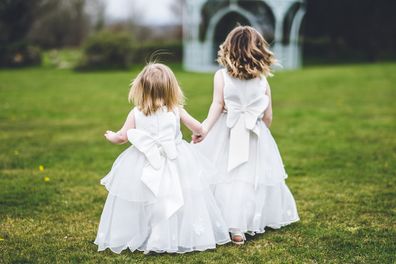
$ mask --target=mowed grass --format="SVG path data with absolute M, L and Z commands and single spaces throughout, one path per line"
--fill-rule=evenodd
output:
M 287 182 L 296 199 L 301 221 L 279 230 L 270 230 L 249 240 L 244 246 L 225 245 L 211 251 L 183 254 L 144 255 L 140 252 L 131 253 L 127 250 L 119 256 L 108 251 L 99 253 L 93 242 L 107 192 L 98 182 L 108 171 L 116 157 L 126 146 L 114 146 L 105 141 L 103 135 L 106 129 L 119 129 L 131 107 L 127 102 L 128 84 L 137 71 L 84 73 L 46 68 L 0 71 L 0 263 L 264 263 L 394 263 L 396 248 L 396 178 L 396 63 L 389 64 L 313 67 L 298 71 L 277 73 L 270 81 L 273 95 L 274 119 L 271 129 L 281 151 L 289 176 Z M 199 120 L 204 119 L 211 100 L 212 88 L 212 74 L 185 73 L 175 66 L 177 75 L 188 99 L 186 108 Z M 183 129 L 186 140 L 191 136 Z M 44 171 L 39 170 L 40 165 L 44 165 Z

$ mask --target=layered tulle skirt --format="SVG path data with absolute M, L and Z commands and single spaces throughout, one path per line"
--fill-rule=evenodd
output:
M 249 161 L 228 172 L 227 169 L 229 146 L 229 130 L 226 125 L 226 113 L 223 113 L 203 142 L 195 145 L 195 147 L 216 164 L 216 168 L 218 172 L 210 181 L 215 183 L 214 194 L 217 204 L 221 211 L 228 228 L 235 228 L 245 232 L 249 231 L 257 233 L 263 233 L 266 227 L 279 228 L 299 220 L 295 201 L 290 191 L 285 182 L 287 175 L 277 146 L 269 130 L 263 122 L 258 122 L 259 136 L 252 132 L 250 136 L 249 155 Z
M 98 232 L 95 242 L 98 246 L 99 251 L 109 248 L 116 253 L 128 248 L 132 251 L 138 250 L 147 252 L 151 251 L 158 252 L 182 253 L 193 251 L 201 251 L 215 248 L 217 244 L 223 244 L 230 241 L 227 227 L 213 196 L 209 185 L 210 179 L 214 179 L 215 170 L 212 164 L 200 153 L 192 148 L 190 144 L 183 141 L 177 145 L 178 155 L 176 159 L 172 161 L 166 160 L 164 166 L 168 166 L 166 162 L 172 162 L 176 171 L 183 198 L 183 205 L 170 215 L 159 219 L 153 215 L 164 215 L 160 212 L 168 210 L 166 200 L 172 200 L 172 192 L 177 191 L 164 179 L 160 186 L 162 195 L 156 197 L 141 179 L 144 168 L 148 165 L 145 156 L 132 146 L 125 150 L 116 160 L 110 172 L 101 182 L 109 192 L 101 217 Z

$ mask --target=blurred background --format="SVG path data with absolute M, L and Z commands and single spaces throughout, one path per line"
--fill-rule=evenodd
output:
M 211 70 L 218 45 L 223 41 L 226 35 L 237 23 L 256 26 L 271 44 L 286 68 L 297 68 L 303 65 L 354 62 L 371 62 L 383 60 L 392 60 L 396 58 L 396 2 L 391 0 L 319 0 L 282 0 L 253 1 L 213 0 L 206 1 L 168 0 L 163 1 L 124 0 L 0 0 L 0 67 L 18 67 L 41 64 L 83 70 L 101 68 L 127 68 L 134 64 L 139 64 L 148 59 L 149 55 L 157 49 L 168 53 L 163 60 L 170 62 L 182 62 L 186 69 L 202 71 Z
M 396 211 L 396 73 L 396 0 L 80 0 L 0 0 L 0 263 L 297 263 L 395 263 Z M 190 254 L 145 256 L 138 253 L 116 255 L 109 252 L 97 253 L 93 242 L 107 192 L 98 182 L 109 170 L 116 157 L 131 144 L 111 145 L 103 137 L 104 130 L 119 130 L 132 106 L 127 101 L 130 82 L 153 55 L 172 67 L 186 97 L 186 109 L 200 121 L 205 119 L 212 100 L 215 59 L 218 46 L 237 23 L 253 26 L 263 34 L 283 66 L 270 81 L 275 119 L 270 130 L 279 147 L 288 175 L 287 183 L 295 197 L 301 221 L 277 231 L 269 229 L 263 234 L 251 238 L 243 248 L 230 245 L 219 246 L 216 250 Z M 182 126 L 184 139 L 190 140 L 190 131 Z

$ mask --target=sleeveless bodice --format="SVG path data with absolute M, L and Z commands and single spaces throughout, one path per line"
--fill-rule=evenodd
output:
M 169 111 L 166 107 L 160 109 L 155 113 L 151 115 L 146 116 L 136 107 L 134 108 L 135 126 L 136 129 L 144 131 L 154 138 L 172 138 L 176 139 L 181 136 L 180 127 L 180 120 L 178 108 L 173 111 Z
M 226 69 L 223 69 L 224 85 L 223 91 L 224 97 L 225 107 L 227 110 L 227 118 L 226 122 L 227 126 L 230 130 L 230 143 L 228 165 L 228 171 L 230 171 L 249 160 L 249 141 L 251 132 L 254 132 L 259 137 L 259 129 L 258 122 L 260 122 L 269 104 L 269 98 L 266 94 L 266 90 L 268 86 L 267 81 L 265 77 L 257 78 L 249 80 L 240 80 L 232 77 L 227 73 Z
M 247 110 L 254 107 L 258 108 L 257 111 L 256 118 L 262 117 L 268 105 L 269 97 L 265 94 L 268 86 L 268 82 L 264 76 L 260 78 L 256 78 L 249 80 L 240 80 L 232 77 L 227 73 L 226 69 L 223 69 L 224 89 L 224 96 L 225 106 L 228 112 L 233 110 L 233 106 L 237 104 L 241 106 L 242 110 Z

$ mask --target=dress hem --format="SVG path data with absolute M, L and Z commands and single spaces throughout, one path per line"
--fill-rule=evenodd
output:
M 242 229 L 234 227 L 228 229 L 236 229 L 234 228 L 241 230 L 241 232 L 249 234 L 250 233 L 255 233 L 250 235 L 252 236 L 256 234 L 260 234 L 265 233 L 265 228 L 278 229 L 297 222 L 301 220 L 300 219 L 299 217 L 295 219 L 277 224 L 269 224 L 265 226 L 262 228 L 257 229 L 253 228 Z
M 130 252 L 140 251 L 145 253 L 143 254 L 147 254 L 151 252 L 160 253 L 160 254 L 164 253 L 168 253 L 172 254 L 176 253 L 179 254 L 190 253 L 196 251 L 202 252 L 207 250 L 216 249 L 216 246 L 221 245 L 227 244 L 227 243 L 231 242 L 231 239 L 228 239 L 224 241 L 215 242 L 217 243 L 213 246 L 208 246 L 201 248 L 195 248 L 189 249 L 185 251 L 180 251 L 168 249 L 162 250 L 164 249 L 149 249 L 151 250 L 142 249 L 136 248 L 138 249 L 132 249 L 128 246 L 124 246 L 119 252 L 114 251 L 111 247 L 107 246 L 104 248 L 96 250 L 99 252 L 104 251 L 108 249 L 114 253 L 119 254 L 121 254 L 124 250 L 128 250 L 128 248 Z M 100 245 L 95 240 L 94 244 L 98 246 Z

